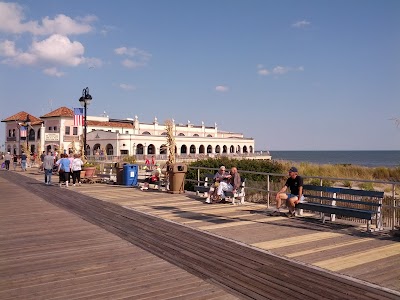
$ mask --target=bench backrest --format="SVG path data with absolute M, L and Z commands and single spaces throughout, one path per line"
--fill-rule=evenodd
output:
M 332 204 L 329 202 L 335 201 L 337 206 L 356 206 L 357 208 L 364 209 L 375 210 L 382 206 L 382 201 L 384 197 L 384 192 L 372 191 L 359 190 L 355 189 L 350 189 L 335 187 L 329 187 L 310 185 L 303 185 L 303 193 L 307 200 L 312 202 L 319 201 L 323 203 L 328 202 L 327 204 Z

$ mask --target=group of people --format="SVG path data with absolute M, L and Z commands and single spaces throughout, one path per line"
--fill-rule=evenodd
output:
M 7 152 L 4 157 L 4 161 L 5 167 L 6 170 L 10 170 L 11 161 L 13 164 L 14 171 L 16 171 L 18 164 L 19 163 L 20 163 L 22 171 L 26 171 L 27 169 L 27 156 L 24 151 L 19 158 L 16 154 L 13 155 L 9 153 L 11 152 Z
M 221 166 L 213 178 L 213 184 L 210 189 L 206 202 L 207 204 L 216 203 L 225 203 L 225 191 L 231 191 L 234 193 L 240 188 L 241 184 L 241 178 L 238 172 L 236 166 L 231 168 L 230 172 L 226 172 L 225 166 Z
M 289 170 L 289 176 L 284 186 L 276 193 L 276 210 L 271 214 L 274 216 L 282 216 L 281 208 L 284 201 L 288 209 L 286 216 L 290 218 L 295 217 L 295 206 L 300 202 L 304 201 L 303 190 L 303 178 L 298 175 L 298 171 L 296 167 L 291 167 Z M 208 196 L 205 202 L 208 204 L 215 203 L 225 203 L 225 196 L 224 192 L 231 191 L 235 193 L 241 186 L 241 178 L 236 167 L 232 167 L 230 172 L 226 172 L 225 166 L 221 166 L 215 174 L 213 178 L 213 183 L 210 188 Z M 289 187 L 290 192 L 286 192 Z
M 70 154 L 72 155 L 65 154 L 61 154 L 59 159 L 54 157 L 53 152 L 48 152 L 47 155 L 41 155 L 42 165 L 44 172 L 45 176 L 44 180 L 46 185 L 52 185 L 52 175 L 55 170 L 59 176 L 59 184 L 60 188 L 63 184 L 68 187 L 72 176 L 73 186 L 77 184 L 81 184 L 80 174 L 84 163 L 81 159 L 79 154 Z

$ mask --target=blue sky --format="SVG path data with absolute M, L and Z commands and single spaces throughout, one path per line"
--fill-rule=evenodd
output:
M 400 118 L 400 1 L 350 0 L 340 1 L 197 0 L 179 0 L 60 1 L 40 0 L 5 2 L 0 0 L 0 118 L 3 119 L 22 110 L 40 116 L 60 106 L 79 107 L 78 100 L 84 87 L 89 87 L 93 100 L 87 114 L 100 115 L 105 111 L 111 118 L 131 118 L 138 115 L 140 121 L 151 122 L 156 115 L 160 123 L 172 117 L 179 123 L 204 123 L 211 126 L 216 122 L 221 130 L 239 132 L 256 139 L 256 150 L 400 150 L 400 129 L 393 118 Z M 4 144 L 4 122 L 0 128 L 0 144 Z

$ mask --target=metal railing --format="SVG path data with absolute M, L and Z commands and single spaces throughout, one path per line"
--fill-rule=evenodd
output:
M 364 185 L 369 188 L 372 187 L 377 190 L 384 191 L 384 196 L 382 208 L 382 217 L 384 227 L 393 229 L 400 226 L 400 202 L 399 195 L 395 192 L 400 190 L 400 182 L 395 182 L 357 179 L 351 178 L 337 178 L 317 176 L 302 176 L 305 182 L 321 186 L 325 185 L 330 186 L 333 184 L 343 187 L 344 182 L 348 188 L 355 187 L 358 189 L 363 189 Z M 258 172 L 239 170 L 239 173 L 246 178 L 246 201 L 251 202 L 265 203 L 268 208 L 275 204 L 275 198 L 273 197 L 283 186 L 287 178 L 286 174 Z M 193 179 L 187 179 L 186 181 L 197 185 L 203 182 L 204 174 L 217 172 L 218 169 L 201 167 L 193 167 L 189 166 L 189 169 L 193 169 L 197 171 L 197 178 Z M 252 176 L 258 175 L 257 180 L 250 180 L 246 177 L 246 173 Z

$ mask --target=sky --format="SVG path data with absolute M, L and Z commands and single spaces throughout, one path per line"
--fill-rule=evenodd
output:
M 6 2 L 0 0 L 0 119 L 4 119 L 20 111 L 25 111 L 39 117 L 61 106 L 80 107 L 78 100 L 87 86 L 93 99 L 88 109 L 88 115 L 100 116 L 105 113 L 112 118 L 133 118 L 136 114 L 141 122 L 152 122 L 155 116 L 160 123 L 173 118 L 176 122 L 212 126 L 216 123 L 220 130 L 243 133 L 245 137 L 255 138 L 255 150 L 400 150 L 400 0 L 382 0 L 281 0 L 120 0 L 110 1 L 82 0 L 78 1 L 34 0 Z M 5 143 L 4 123 L 0 124 L 0 145 Z

